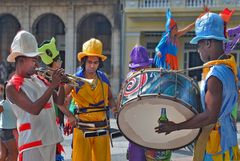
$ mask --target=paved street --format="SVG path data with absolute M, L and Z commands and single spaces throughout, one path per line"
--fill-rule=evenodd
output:
M 126 153 L 128 145 L 128 141 L 123 137 L 118 137 L 120 138 L 113 139 L 113 143 L 114 147 L 112 148 L 111 149 L 112 161 L 127 161 L 126 157 Z M 172 161 L 188 161 L 192 160 L 192 153 L 186 148 L 181 149 L 173 152 Z M 71 141 L 72 135 L 68 136 L 64 136 L 64 142 L 62 143 L 66 152 L 64 155 L 65 161 L 71 161 Z M 117 128 L 116 121 L 112 119 L 111 120 L 111 127 L 113 128 Z
M 112 161 L 127 161 L 126 157 L 126 153 L 128 145 L 128 141 L 123 137 L 118 137 L 120 138 L 113 139 L 113 143 L 114 147 L 111 149 Z M 191 161 L 192 159 L 192 154 L 189 149 L 185 148 L 184 148 L 174 151 L 171 159 L 173 161 Z M 66 161 L 71 161 L 71 137 L 73 136 L 69 135 L 71 136 L 64 137 L 65 139 L 63 143 L 64 148 L 66 152 L 64 156 L 65 160 Z M 113 128 L 117 128 L 116 120 L 112 119 L 111 120 L 111 127 Z M 238 132 L 240 128 L 240 123 L 237 124 Z M 238 141 L 240 144 L 240 136 L 238 133 Z
M 122 137 L 121 138 L 115 139 L 113 141 L 114 146 L 111 150 L 112 157 L 112 161 L 127 161 L 126 156 L 126 152 L 128 144 L 128 141 Z M 192 160 L 192 153 L 187 149 L 182 149 L 175 151 L 173 154 L 172 161 L 188 161 Z M 67 136 L 69 137 L 65 137 L 65 141 L 63 143 L 64 148 L 66 152 L 64 156 L 65 160 L 66 161 L 71 161 L 71 149 L 70 145 L 71 141 L 71 136 Z

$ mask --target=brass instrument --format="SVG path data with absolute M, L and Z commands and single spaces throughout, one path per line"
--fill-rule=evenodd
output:
M 87 79 L 82 77 L 78 77 L 73 75 L 67 74 L 65 72 L 63 80 L 60 81 L 63 83 L 65 83 L 73 87 L 76 87 L 80 85 L 76 82 L 79 81 L 90 84 L 91 86 L 93 85 L 93 81 L 95 80 L 91 79 Z M 37 73 L 44 77 L 50 80 L 50 82 L 52 78 L 50 74 L 48 73 L 51 73 L 53 70 L 54 72 L 54 70 L 50 68 L 46 68 L 40 67 L 41 68 L 36 68 L 35 71 L 39 72 Z

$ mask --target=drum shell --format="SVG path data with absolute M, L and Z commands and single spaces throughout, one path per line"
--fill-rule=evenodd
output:
M 178 123 L 189 119 L 198 113 L 202 112 L 202 108 L 200 98 L 200 94 L 198 84 L 188 77 L 180 73 L 169 71 L 161 71 L 157 69 L 149 69 L 137 72 L 127 79 L 122 91 L 121 105 L 117 122 L 120 130 L 126 138 L 135 143 L 146 148 L 163 150 L 168 149 L 178 149 L 192 143 L 199 133 L 200 129 L 189 130 L 181 130 L 177 132 L 172 132 L 169 136 L 176 135 L 176 138 L 171 141 L 169 140 L 168 135 L 154 133 L 154 127 L 158 126 L 157 120 L 160 116 L 160 112 L 161 108 L 166 108 L 169 120 Z M 151 138 L 154 138 L 158 140 L 168 140 L 172 144 L 174 140 L 185 140 L 185 141 L 176 145 L 167 146 L 168 142 L 159 141 L 159 143 L 155 143 Z M 184 136 L 178 133 L 185 133 L 188 131 L 188 135 Z M 187 139 L 183 138 L 181 137 L 186 137 Z

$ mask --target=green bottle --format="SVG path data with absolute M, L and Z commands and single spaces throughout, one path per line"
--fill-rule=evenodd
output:
M 170 161 L 171 155 L 171 150 L 166 150 L 162 151 L 158 151 L 158 154 L 156 158 L 157 158 L 156 160 L 166 161 Z M 166 110 L 166 108 L 161 108 L 161 114 L 158 120 L 159 125 L 164 122 L 167 122 L 168 120 Z
M 166 112 L 166 108 L 161 108 L 161 114 L 158 120 L 158 123 L 161 124 L 163 122 L 167 122 L 168 120 Z

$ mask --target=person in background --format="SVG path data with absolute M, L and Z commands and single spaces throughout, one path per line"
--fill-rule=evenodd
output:
M 60 57 L 59 52 L 56 47 L 56 41 L 54 37 L 52 37 L 51 40 L 46 40 L 42 42 L 43 43 L 39 45 L 38 50 L 39 52 L 43 52 L 45 53 L 40 55 L 40 56 L 43 63 L 47 66 L 47 71 L 49 68 L 49 71 L 44 74 L 46 74 L 50 77 L 46 78 L 50 81 L 48 78 L 50 78 L 51 74 L 52 74 L 52 70 L 55 70 L 61 68 L 62 62 L 62 61 Z M 55 103 L 55 108 L 58 122 L 60 126 L 60 127 L 64 127 L 64 116 L 63 112 L 61 112 L 58 108 L 56 104 Z
M 195 22 L 192 23 L 183 29 L 182 30 L 178 30 L 178 27 L 176 22 L 173 18 L 170 9 L 168 8 L 166 12 L 166 19 L 167 19 L 165 27 L 166 27 L 166 30 L 158 44 L 155 49 L 155 54 L 156 52 L 154 59 L 155 66 L 158 68 L 168 69 L 177 70 L 178 68 L 178 61 L 177 56 L 179 44 L 179 38 L 192 29 L 193 29 Z
M 163 151 L 152 150 L 145 148 L 142 147 L 130 141 L 129 144 L 127 152 L 127 159 L 130 161 L 149 161 L 158 160 L 156 161 L 165 160 L 169 160 L 171 156 L 171 151 L 168 151 L 168 154 Z M 150 68 L 153 63 L 153 59 L 151 58 L 149 58 L 148 53 L 146 48 L 140 45 L 136 45 L 132 50 L 130 54 L 129 71 L 126 80 L 130 81 L 131 77 L 140 71 L 144 70 L 145 69 Z M 118 106 L 119 108 L 122 99 L 123 93 L 123 91 L 118 92 L 120 93 L 118 97 Z M 128 97 L 126 93 L 124 93 L 124 96 Z M 126 84 L 123 84 L 123 88 L 124 86 Z
M 154 63 L 157 68 L 161 68 L 169 70 L 178 70 L 178 61 L 177 56 L 178 52 L 178 48 L 180 44 L 179 39 L 182 36 L 193 29 L 195 22 L 195 21 L 186 27 L 180 30 L 178 30 L 177 22 L 173 19 L 173 17 L 169 8 L 168 8 L 166 12 L 166 24 L 165 26 L 166 30 L 158 44 L 155 49 Z M 199 15 L 199 17 L 200 17 L 210 10 L 208 8 L 208 7 L 204 5 L 203 8 L 204 12 Z
M 202 131 L 195 144 L 194 153 L 194 161 L 205 161 L 226 160 L 231 161 L 240 160 L 239 155 L 236 124 L 234 119 L 231 114 L 232 111 L 238 99 L 237 82 L 237 66 L 233 55 L 228 55 L 224 54 L 223 42 L 227 42 L 224 33 L 224 20 L 217 14 L 208 12 L 196 20 L 195 27 L 196 37 L 193 38 L 190 43 L 198 45 L 198 51 L 202 60 L 205 64 L 203 70 L 203 81 L 201 84 L 201 100 L 203 109 L 202 113 L 197 114 L 188 120 L 183 122 L 177 123 L 171 122 L 171 121 L 164 123 L 154 129 L 158 133 L 164 133 L 168 134 L 176 130 L 189 129 L 202 128 Z
M 56 41 L 54 37 L 52 37 L 50 41 L 48 40 L 44 41 L 41 45 L 39 45 L 38 51 L 43 53 L 45 53 L 40 55 L 42 61 L 47 67 L 45 72 L 43 75 L 50 83 L 51 81 L 51 76 L 55 70 L 60 69 L 62 64 L 62 61 L 60 57 L 59 52 L 56 47 Z M 57 119 L 57 124 L 59 124 L 60 128 L 64 128 L 64 113 L 68 118 L 68 122 L 69 120 L 70 125 L 74 125 L 76 120 L 75 119 L 74 115 L 66 108 L 62 105 L 59 105 L 55 103 L 54 105 L 56 113 Z M 60 161 L 64 160 L 63 155 L 62 157 L 62 152 L 64 152 L 64 150 L 61 144 L 59 142 L 57 145 L 56 157 L 56 161 Z M 55 89 L 57 90 L 56 91 L 60 90 L 58 88 L 62 88 L 61 90 L 64 90 L 64 86 L 62 85 Z
M 132 50 L 130 54 L 130 59 L 129 68 L 130 70 L 128 74 L 126 79 L 130 78 L 134 73 L 139 71 L 143 69 L 149 68 L 152 64 L 153 63 L 153 59 L 149 59 L 148 53 L 146 48 L 145 47 L 136 45 Z M 130 161 L 146 161 L 145 153 L 145 149 L 132 142 L 129 142 L 129 144 L 127 152 L 127 159 Z M 120 92 L 119 98 L 117 104 L 120 105 L 121 96 L 122 92 Z
M 116 105 L 111 91 L 109 79 L 106 76 L 100 69 L 103 65 L 103 61 L 108 58 L 102 54 L 102 43 L 99 39 L 92 38 L 83 44 L 82 51 L 78 55 L 78 59 L 81 63 L 81 66 L 75 75 L 78 77 L 81 77 L 94 80 L 92 83 L 80 82 L 78 87 L 73 87 L 66 84 L 65 86 L 67 96 L 71 91 L 71 95 L 76 107 L 74 112 L 76 117 L 78 118 L 77 125 L 74 129 L 73 134 L 73 142 L 72 161 L 111 161 L 110 149 L 109 122 L 109 110 L 111 109 L 114 113 L 117 112 Z
M 54 71 L 61 68 L 62 62 L 59 52 L 56 47 L 56 41 L 54 37 L 52 37 L 50 41 L 45 41 L 39 46 L 38 51 L 43 53 L 45 53 L 40 55 L 42 62 L 47 66 L 46 70 L 47 72 L 43 74 L 48 75 L 44 78 L 48 79 L 49 83 L 50 82 L 52 81 L 47 78 L 50 78 Z M 67 109 L 64 106 L 55 104 L 55 108 L 58 122 L 60 125 L 60 127 L 64 127 L 64 114 L 67 116 L 70 121 L 71 124 L 74 124 L 75 120 L 74 115 Z M 65 89 L 64 88 L 64 84 L 62 84 L 59 88 Z M 67 83 L 66 81 L 65 83 Z M 57 88 L 56 90 L 58 90 Z
M 9 101 L 6 100 L 6 92 L 5 90 L 7 82 L 5 82 L 3 88 L 2 86 L 3 94 L 2 92 L 3 98 L 3 100 L 1 100 L 0 105 L 0 112 L 1 110 L 0 117 L 0 137 L 1 143 L 0 154 L 0 161 L 17 161 L 18 151 L 17 146 L 17 142 L 13 131 L 16 130 L 16 121 L 17 123 L 16 117 L 13 112 L 10 105 Z
M 58 69 L 52 73 L 52 82 L 49 84 L 43 79 L 37 75 L 36 68 L 39 67 L 39 55 L 44 54 L 38 51 L 37 42 L 34 36 L 27 31 L 21 30 L 15 36 L 11 45 L 11 52 L 7 59 L 8 62 L 15 63 L 16 68 L 15 73 L 8 82 L 6 89 L 7 98 L 14 113 L 17 118 L 17 127 L 19 136 L 18 139 L 18 148 L 19 152 L 18 159 L 20 161 L 56 161 L 56 144 L 62 141 L 63 138 L 59 129 L 56 124 L 56 119 L 54 107 L 54 101 L 61 105 L 64 101 L 64 90 L 59 90 L 57 94 L 55 90 L 59 85 L 64 76 L 64 69 Z

